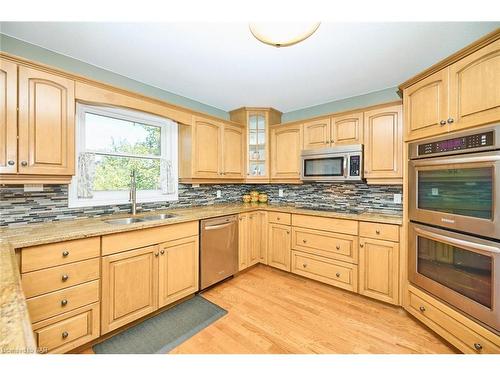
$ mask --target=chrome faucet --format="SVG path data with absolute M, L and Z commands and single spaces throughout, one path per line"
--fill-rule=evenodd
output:
M 136 186 L 136 171 L 132 170 L 130 177 L 131 177 L 130 184 L 129 202 L 131 202 L 131 213 L 132 215 L 136 215 L 137 209 L 137 204 L 136 199 L 137 201 Z

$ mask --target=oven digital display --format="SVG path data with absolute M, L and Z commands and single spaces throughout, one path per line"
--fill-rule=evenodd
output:
M 455 138 L 423 144 L 418 145 L 418 155 L 426 155 L 446 152 L 450 152 L 459 150 L 475 148 L 476 149 L 493 145 L 494 138 L 494 134 L 493 130 L 488 132 L 475 134 L 462 137 Z

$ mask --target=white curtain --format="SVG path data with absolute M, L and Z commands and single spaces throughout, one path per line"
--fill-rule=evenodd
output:
M 93 194 L 95 171 L 95 155 L 91 153 L 86 153 L 84 152 L 79 154 L 78 161 L 78 175 L 77 190 L 78 198 L 93 198 Z
M 173 169 L 172 160 L 162 159 L 160 161 L 160 185 L 162 194 L 172 194 L 176 193 L 176 185 L 174 179 L 173 173 Z

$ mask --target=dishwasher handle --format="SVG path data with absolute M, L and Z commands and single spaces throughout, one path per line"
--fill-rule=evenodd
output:
M 216 225 L 208 225 L 203 228 L 205 230 L 214 230 L 224 228 L 233 225 L 234 222 L 228 222 L 228 223 Z

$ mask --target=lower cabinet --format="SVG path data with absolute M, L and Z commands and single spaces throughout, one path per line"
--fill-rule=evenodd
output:
M 167 242 L 160 245 L 159 268 L 159 299 L 158 303 L 160 308 L 194 293 L 198 290 L 199 262 L 199 245 L 198 236 L 195 236 Z
M 238 267 L 239 271 L 245 269 L 249 266 L 248 262 L 249 244 L 249 213 L 244 213 L 239 215 L 238 219 Z
M 280 224 L 270 223 L 268 231 L 269 232 L 268 249 L 268 265 L 277 268 L 290 272 L 291 270 L 291 230 L 290 226 Z
M 393 304 L 399 304 L 399 244 L 395 242 L 361 237 L 359 241 L 359 293 L 363 295 Z
M 155 245 L 107 256 L 102 258 L 102 317 L 101 332 L 104 334 L 155 311 L 158 305 L 158 266 L 159 246 Z
M 266 227 L 263 222 L 267 222 L 267 216 L 264 215 L 259 211 L 252 212 L 239 214 L 239 252 L 239 271 L 261 262 L 261 259 L 265 258 L 265 253 L 267 246 L 267 242 L 262 241 L 266 231 Z

